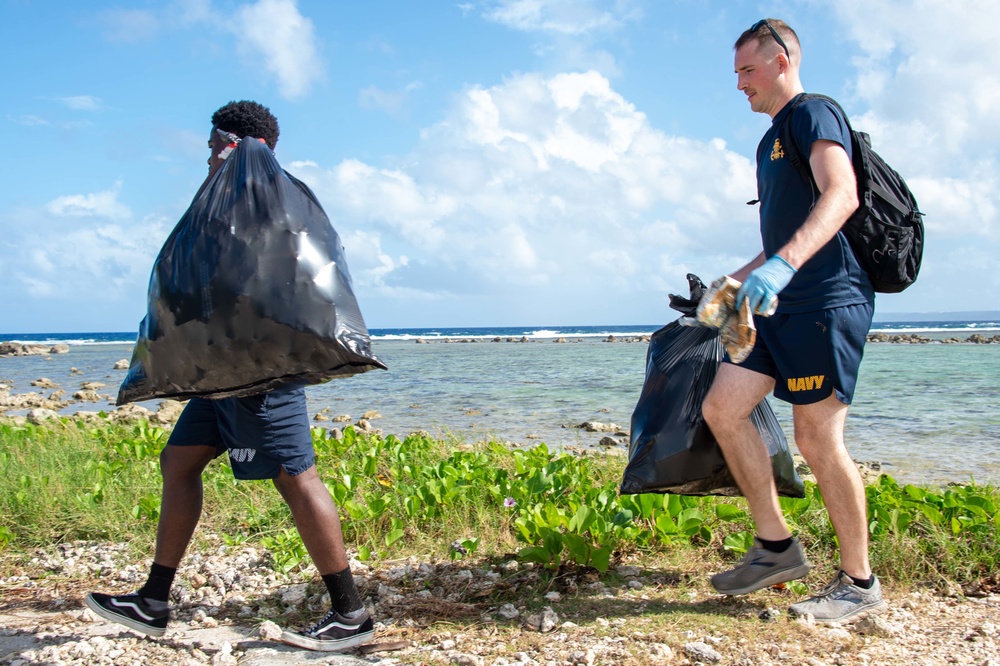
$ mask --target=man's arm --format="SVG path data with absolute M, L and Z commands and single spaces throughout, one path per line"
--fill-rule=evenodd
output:
M 852 165 L 844 148 L 838 143 L 827 140 L 819 140 L 812 143 L 809 162 L 814 179 L 820 192 L 820 196 L 806 220 L 787 244 L 779 250 L 778 254 L 797 270 L 836 235 L 848 218 L 858 207 L 856 179 Z
M 741 282 L 745 280 L 748 275 L 754 270 L 759 267 L 765 262 L 766 258 L 763 251 L 741 268 L 736 271 L 731 273 L 730 277 Z

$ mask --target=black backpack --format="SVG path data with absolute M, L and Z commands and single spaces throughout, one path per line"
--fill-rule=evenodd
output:
M 922 256 L 924 232 L 922 214 L 914 197 L 904 181 L 872 148 L 869 135 L 852 129 L 846 114 L 836 101 L 824 95 L 803 93 L 796 99 L 781 131 L 781 144 L 786 156 L 810 185 L 815 186 L 807 160 L 801 160 L 791 132 L 792 113 L 799 104 L 810 99 L 823 99 L 834 105 L 840 112 L 849 128 L 852 142 L 853 164 L 857 180 L 859 208 L 846 222 L 842 230 L 849 242 L 861 266 L 867 273 L 876 293 L 898 293 L 910 286 L 917 278 Z

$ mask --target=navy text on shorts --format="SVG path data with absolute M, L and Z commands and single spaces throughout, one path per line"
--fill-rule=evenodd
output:
M 821 401 L 835 391 L 838 400 L 849 405 L 853 398 L 867 334 L 870 328 L 874 310 L 872 302 L 801 313 L 785 314 L 778 313 L 770 317 L 753 316 L 758 333 L 756 343 L 750 355 L 738 366 L 775 378 L 774 397 L 790 403 L 802 405 Z
M 277 478 L 282 467 L 291 477 L 300 474 L 314 465 L 315 459 L 303 386 L 297 386 L 290 388 L 281 388 L 251 396 L 213 400 L 198 398 L 191 399 L 183 411 L 168 440 L 168 446 L 215 446 L 218 455 L 227 449 L 234 476 L 240 480 L 269 479 Z

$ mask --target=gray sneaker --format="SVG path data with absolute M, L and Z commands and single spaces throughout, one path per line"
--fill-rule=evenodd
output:
M 800 616 L 810 613 L 818 623 L 836 624 L 849 621 L 859 620 L 866 616 L 882 612 L 887 606 L 882 595 L 880 582 L 876 579 L 871 589 L 863 589 L 853 584 L 853 579 L 843 571 L 839 571 L 831 583 L 818 595 L 792 605 L 789 610 L 794 614 Z
M 783 553 L 775 553 L 764 549 L 759 540 L 755 538 L 753 546 L 748 550 L 741 563 L 733 569 L 712 576 L 711 583 L 718 592 L 729 595 L 741 595 L 770 586 L 804 577 L 811 569 L 798 539 L 793 537 L 791 546 Z

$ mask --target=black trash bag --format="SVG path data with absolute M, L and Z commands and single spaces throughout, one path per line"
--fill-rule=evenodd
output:
M 154 264 L 148 291 L 148 313 L 141 323 L 128 374 L 120 387 L 117 405 L 154 398 L 224 397 L 249 395 L 289 384 L 313 384 L 386 366 L 372 353 L 369 335 L 356 301 L 339 236 L 310 189 L 281 168 L 270 149 L 258 140 L 247 138 L 233 151 L 193 201 L 164 244 Z
M 623 494 L 646 493 L 669 493 L 691 495 L 741 495 L 740 491 L 727 466 L 720 448 L 701 414 L 701 407 L 724 355 L 718 330 L 699 326 L 684 326 L 676 320 L 652 334 L 647 355 L 647 371 L 642 391 L 632 416 L 629 455 L 620 490 Z M 804 486 L 796 471 L 787 441 L 766 398 L 753 409 L 751 419 L 767 446 L 779 495 L 804 498 Z M 688 274 L 691 299 L 670 295 L 671 307 L 692 318 L 706 287 L 697 276 Z

